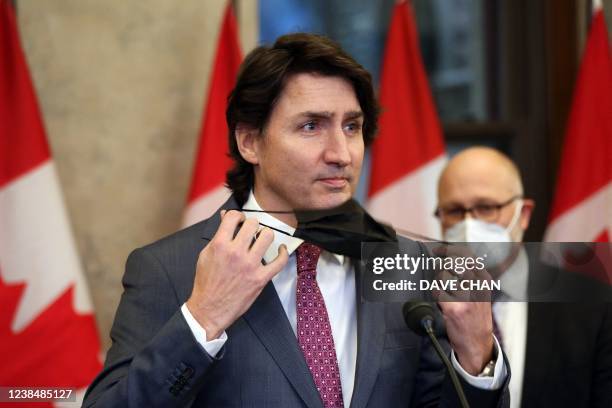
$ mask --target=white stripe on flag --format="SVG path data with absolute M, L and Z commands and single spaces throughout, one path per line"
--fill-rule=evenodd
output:
M 11 326 L 14 333 L 22 330 L 71 285 L 76 284 L 73 305 L 76 311 L 82 313 L 91 312 L 92 307 L 66 212 L 53 162 L 49 160 L 43 164 L 0 189 L 0 267 L 3 279 L 9 283 L 23 282 L 27 284 Z
M 612 181 L 601 189 L 587 198 L 571 209 L 554 219 L 547 228 L 544 240 L 551 242 L 588 242 L 592 241 L 604 231 L 608 231 L 608 235 L 612 235 Z
M 437 218 L 433 215 L 437 201 L 437 184 L 439 176 L 447 161 L 446 153 L 424 165 L 395 182 L 369 199 L 368 204 L 368 209 L 374 217 L 395 227 L 399 228 L 434 238 L 440 238 L 440 228 Z

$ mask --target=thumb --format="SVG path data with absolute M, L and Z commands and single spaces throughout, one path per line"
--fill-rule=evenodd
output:
M 265 270 L 268 280 L 271 279 L 279 273 L 288 262 L 289 256 L 287 248 L 285 244 L 280 244 L 277 257 L 272 261 L 263 267 L 264 271 Z

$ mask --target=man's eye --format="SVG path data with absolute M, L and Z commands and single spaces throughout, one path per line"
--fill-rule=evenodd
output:
M 317 125 L 316 121 L 309 121 L 301 126 L 300 128 L 303 130 L 310 132 L 314 131 L 317 129 Z
M 351 133 L 353 133 L 361 131 L 362 127 L 361 123 L 356 122 L 352 122 L 345 125 L 345 130 Z
M 455 217 L 462 217 L 464 213 L 465 210 L 464 209 L 460 207 L 455 207 L 457 208 L 452 208 L 444 210 L 444 211 L 448 216 Z
M 497 210 L 497 206 L 493 204 L 479 204 L 474 207 L 474 209 L 477 213 L 485 215 L 488 214 L 495 212 Z

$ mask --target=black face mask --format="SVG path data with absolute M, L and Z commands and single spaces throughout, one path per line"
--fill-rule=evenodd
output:
M 379 223 L 366 212 L 357 201 L 352 199 L 335 208 L 320 210 L 294 210 L 298 223 L 296 230 L 293 236 L 314 244 L 330 252 L 361 259 L 361 243 L 366 242 L 397 242 L 397 236 L 395 230 L 389 226 Z M 284 231 L 273 229 L 287 235 L 292 235 Z M 281 213 L 279 212 L 269 211 L 269 213 Z M 254 211 L 245 209 L 241 211 Z

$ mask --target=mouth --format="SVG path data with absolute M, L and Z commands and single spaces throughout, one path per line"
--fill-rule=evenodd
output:
M 343 177 L 330 177 L 328 178 L 324 178 L 318 179 L 318 181 L 329 187 L 336 189 L 344 188 L 344 187 L 348 185 L 349 182 L 347 178 Z

